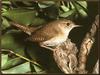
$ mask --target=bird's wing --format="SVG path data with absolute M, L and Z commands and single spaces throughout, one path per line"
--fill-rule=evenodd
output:
M 54 29 L 54 27 L 50 27 L 50 25 L 44 27 L 40 29 L 39 29 L 32 33 L 32 34 L 28 39 L 31 41 L 36 42 L 40 42 L 45 41 L 50 39 L 56 35 L 58 35 L 58 29 Z M 52 26 L 52 25 L 51 24 L 51 26 Z M 47 28 L 48 27 L 50 28 Z

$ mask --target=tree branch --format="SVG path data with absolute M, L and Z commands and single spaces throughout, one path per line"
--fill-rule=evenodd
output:
M 87 57 L 90 52 L 92 46 L 95 41 L 94 36 L 96 33 L 98 27 L 99 29 L 99 15 L 97 15 L 93 24 L 92 23 L 92 28 L 90 30 L 86 35 L 81 45 L 79 56 L 79 66 L 78 64 L 79 68 L 79 74 L 83 74 L 87 72 L 85 69 L 86 67 L 86 63 Z
M 96 63 L 95 68 L 94 66 L 93 74 L 99 74 L 99 59 Z
M 76 74 L 77 68 L 77 64 L 78 64 L 77 60 L 77 56 L 76 55 L 78 51 L 78 50 L 75 44 L 70 41 L 72 40 L 68 39 L 67 40 L 67 41 L 62 44 L 58 47 L 55 48 L 53 52 L 53 56 L 55 60 L 55 61 L 60 69 L 62 69 L 60 70 L 66 74 Z

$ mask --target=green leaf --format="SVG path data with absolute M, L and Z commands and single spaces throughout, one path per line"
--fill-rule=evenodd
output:
M 38 26 L 36 25 L 41 25 L 47 22 L 43 19 L 38 17 L 37 17 L 33 20 L 32 25 L 36 26 L 34 25 Z
M 78 3 L 74 3 L 75 6 L 77 10 L 82 17 L 86 17 L 87 16 L 87 12 L 86 11 L 82 6 L 77 4 Z
M 38 6 L 41 8 L 46 8 L 54 4 L 54 2 L 52 1 L 43 1 L 39 3 L 38 2 Z
M 7 11 L 7 9 L 9 9 L 6 5 L 2 5 L 2 9 L 1 7 L 2 13 Z
M 8 54 L 2 54 L 1 57 L 1 68 L 5 65 L 8 60 Z
M 30 6 L 33 4 L 28 0 L 29 1 L 25 0 L 23 1 L 22 1 L 25 5 Z
M 36 65 L 33 65 L 36 72 L 38 73 L 42 71 L 43 71 L 42 68 Z
M 3 36 L 2 34 L 1 41 L 1 48 L 8 49 L 9 49 L 15 52 L 16 53 L 20 54 L 21 55 L 25 55 L 24 52 L 24 45 L 22 40 L 23 38 L 21 40 L 21 36 L 23 36 L 21 33 L 20 35 L 18 31 L 9 31 L 9 32 L 4 34 Z
M 69 2 L 71 9 L 75 9 L 75 7 L 72 2 Z
M 2 71 L 3 74 L 20 74 L 18 73 L 22 74 L 26 73 L 32 70 L 30 68 L 30 64 L 31 63 L 27 62 L 25 63 L 24 63 L 15 67 L 11 68 L 7 70 Z
M 24 9 L 12 9 L 14 10 L 9 10 L 3 13 L 2 16 L 4 16 L 16 22 L 20 23 L 24 25 L 28 25 L 31 24 L 35 17 L 36 15 L 37 17 L 37 15 L 36 11 Z
M 69 11 L 69 8 L 63 5 L 61 7 L 65 13 L 66 12 Z
M 46 74 L 46 73 L 45 69 L 44 71 L 42 67 L 32 64 L 32 65 L 34 68 L 35 72 L 32 73 L 34 74 Z
M 2 0 L 2 4 L 6 4 L 10 5 L 12 3 L 8 0 Z
M 49 7 L 49 6 L 42 4 L 38 3 L 38 6 L 41 8 L 45 8 Z
M 60 14 L 60 17 L 67 17 L 73 14 L 75 11 L 73 8 L 72 10 L 70 10 L 67 12 Z
M 2 18 L 3 21 L 1 26 L 3 31 L 5 29 L 9 27 L 10 27 L 10 25 L 6 18 L 2 17 Z
M 8 61 L 6 63 L 2 68 L 3 69 L 7 69 L 15 66 L 21 63 L 22 63 L 22 59 L 18 57 L 17 58 L 11 59 Z M 12 64 L 12 62 L 13 62 L 13 63 Z
M 87 13 L 82 9 L 80 9 L 79 12 L 82 17 L 86 17 L 87 15 Z
M 78 4 L 86 9 L 87 9 L 87 2 L 85 1 L 76 1 Z

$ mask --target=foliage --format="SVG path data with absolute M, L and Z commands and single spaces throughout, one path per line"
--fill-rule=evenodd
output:
M 79 1 L 60 1 L 54 0 L 48 1 L 50 0 L 45 1 L 41 1 L 27 0 L 2 0 L 2 27 L 2 34 L 1 41 L 2 53 L 1 57 L 2 61 L 1 65 L 2 73 L 6 74 L 8 73 L 12 74 L 25 73 L 33 73 L 31 74 L 38 73 L 40 74 L 47 73 L 47 67 L 45 67 L 37 60 L 39 60 L 39 56 L 40 54 L 35 51 L 38 49 L 32 46 L 27 45 L 27 42 L 25 40 L 27 37 L 27 35 L 23 33 L 23 32 L 12 27 L 9 23 L 11 21 L 17 22 L 17 23 L 29 26 L 34 26 L 41 25 L 53 20 L 63 18 L 76 19 L 81 16 L 83 18 L 87 17 L 88 15 L 87 11 L 88 11 L 87 7 L 88 5 L 86 1 L 85 0 Z M 46 63 L 47 63 L 47 61 L 43 61 Z M 49 69 L 53 69 L 52 67 Z M 43 56 L 42 60 L 44 58 Z M 50 58 L 49 56 L 48 58 Z

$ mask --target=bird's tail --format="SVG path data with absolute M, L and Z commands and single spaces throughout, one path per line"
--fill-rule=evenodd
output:
M 10 24 L 18 28 L 24 32 L 29 35 L 32 35 L 30 34 L 39 28 L 37 27 L 30 27 L 23 25 L 21 25 L 15 22 L 10 22 Z

